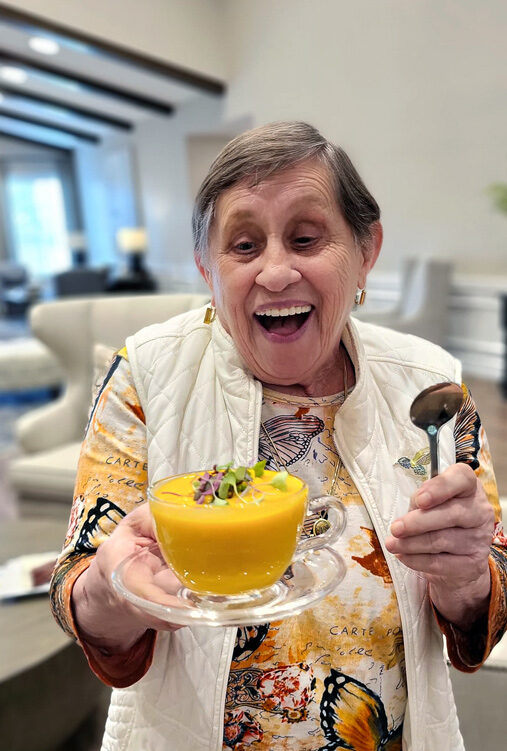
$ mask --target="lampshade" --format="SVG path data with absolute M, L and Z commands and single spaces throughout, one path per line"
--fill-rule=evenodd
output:
M 76 231 L 68 233 L 67 238 L 70 250 L 81 250 L 87 248 L 87 242 L 85 232 Z
M 118 246 L 121 251 L 125 253 L 142 253 L 147 251 L 147 234 L 145 229 L 140 227 L 136 228 L 122 228 L 117 231 L 116 237 Z

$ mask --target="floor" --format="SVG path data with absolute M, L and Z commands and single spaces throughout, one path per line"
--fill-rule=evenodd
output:
M 109 694 L 104 694 L 100 701 L 96 710 L 76 731 L 74 735 L 70 738 L 62 745 L 53 751 L 100 751 L 102 738 L 107 715 L 107 711 L 109 703 Z
M 29 336 L 29 326 L 26 318 L 22 317 L 5 317 L 0 315 L 0 341 L 21 337 Z

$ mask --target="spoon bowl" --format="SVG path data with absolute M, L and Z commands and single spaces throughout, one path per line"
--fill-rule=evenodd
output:
M 452 382 L 444 382 L 435 384 L 420 392 L 413 401 L 410 410 L 410 418 L 415 425 L 426 433 L 429 441 L 431 466 L 430 473 L 431 478 L 439 474 L 439 461 L 438 446 L 439 432 L 442 426 L 452 419 L 458 411 L 463 401 L 464 395 L 460 385 Z

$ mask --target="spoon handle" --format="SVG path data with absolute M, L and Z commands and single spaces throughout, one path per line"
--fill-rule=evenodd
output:
M 439 445 L 439 430 L 433 425 L 428 427 L 427 431 L 430 453 L 430 477 L 433 478 L 439 474 L 439 453 L 438 449 Z

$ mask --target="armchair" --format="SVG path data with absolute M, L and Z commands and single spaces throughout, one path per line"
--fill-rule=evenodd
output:
M 359 309 L 354 312 L 354 316 L 362 320 L 425 338 L 442 346 L 446 343 L 449 294 L 450 290 L 452 266 L 449 262 L 435 259 L 420 259 L 408 257 L 403 261 L 401 272 L 400 295 L 398 301 L 391 309 L 377 312 Z
M 78 458 L 91 399 L 94 380 L 93 365 L 94 351 L 100 344 L 110 355 L 124 344 L 126 338 L 140 328 L 205 304 L 210 297 L 200 294 L 161 294 L 145 295 L 83 298 L 44 303 L 32 308 L 30 320 L 33 333 L 56 355 L 64 375 L 65 386 L 60 398 L 21 417 L 16 424 L 16 439 L 24 454 L 13 459 L 8 466 L 8 479 L 18 498 L 21 512 L 37 516 L 68 516 L 72 499 Z

